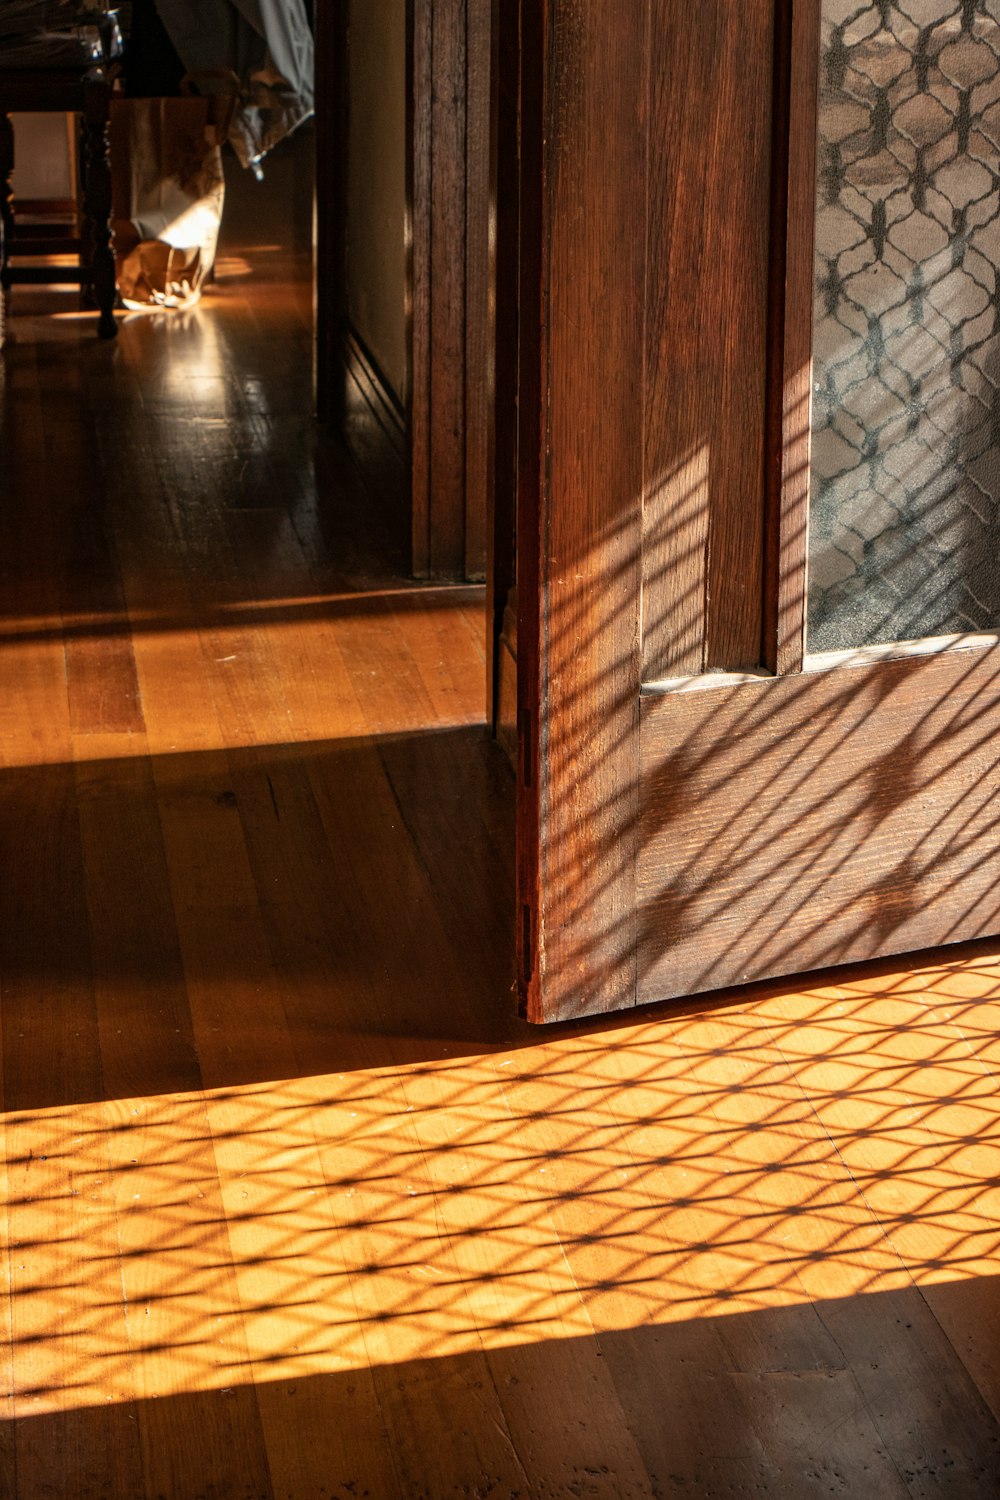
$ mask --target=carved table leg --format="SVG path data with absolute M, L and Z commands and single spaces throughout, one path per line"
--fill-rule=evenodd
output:
M 90 216 L 85 207 L 85 188 L 88 153 L 86 120 L 81 113 L 77 121 L 77 142 L 78 150 L 77 173 L 77 185 L 78 217 L 77 230 L 79 241 L 78 263 L 82 274 L 79 292 L 79 305 L 82 310 L 94 310 L 97 306 L 94 286 L 91 278 L 95 251 L 94 227 Z
M 8 113 L 0 111 L 0 348 L 5 341 L 8 287 L 6 273 L 14 226 L 12 176 L 14 164 L 14 138 L 12 125 Z
M 87 79 L 84 96 L 84 208 L 88 223 L 85 234 L 92 246 L 90 269 L 99 312 L 98 333 L 101 338 L 114 338 L 118 332 L 113 313 L 116 289 L 115 259 L 111 243 L 112 182 L 108 151 L 108 130 L 111 90 L 106 78 L 99 74 Z

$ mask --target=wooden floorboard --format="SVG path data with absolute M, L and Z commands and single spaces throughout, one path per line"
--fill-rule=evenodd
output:
M 201 309 L 125 320 L 115 347 L 98 342 L 62 296 L 18 289 L 0 396 L 0 1190 L 0 1495 L 11 1500 L 415 1500 L 697 1496 L 987 1497 L 1000 1492 L 1000 949 L 986 945 L 768 986 L 608 1022 L 537 1031 L 516 1020 L 513 993 L 512 778 L 485 734 L 482 592 L 413 586 L 404 576 L 405 521 L 366 490 L 346 453 L 311 425 L 308 263 L 231 242 Z

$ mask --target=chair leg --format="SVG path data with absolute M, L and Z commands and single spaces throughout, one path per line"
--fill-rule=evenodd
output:
M 108 129 L 110 109 L 110 87 L 102 74 L 87 81 L 84 99 L 84 206 L 92 252 L 90 267 L 99 314 L 98 333 L 101 338 L 114 338 L 118 332 L 113 313 L 116 291 L 115 259 L 111 243 L 112 183 L 108 149 Z
M 8 288 L 7 266 L 14 224 L 12 176 L 14 164 L 14 141 L 13 128 L 8 114 L 0 110 L 0 349 L 5 342 Z
M 81 115 L 76 118 L 77 129 L 76 136 L 77 149 L 76 170 L 76 230 L 79 241 L 78 264 L 82 274 L 79 292 L 79 306 L 82 311 L 96 310 L 97 304 L 92 275 L 95 245 L 93 224 L 85 208 L 87 147 L 85 118 Z

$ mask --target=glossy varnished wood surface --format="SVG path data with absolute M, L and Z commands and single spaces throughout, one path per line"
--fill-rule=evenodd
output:
M 641 922 L 639 994 L 644 999 L 694 993 L 758 978 L 995 934 L 1000 925 L 997 737 L 1000 727 L 999 652 L 995 649 L 944 651 L 892 661 L 872 661 L 712 688 L 706 678 L 698 689 L 645 698 L 642 707 L 642 810 L 638 881 Z
M 490 319 L 491 190 L 490 115 L 491 0 L 415 0 L 411 8 L 412 126 L 412 209 L 409 224 L 412 241 L 412 562 L 417 577 L 442 579 L 483 579 L 486 574 L 492 338 Z
M 673 0 L 613 8 L 550 0 L 522 49 L 522 241 L 532 244 L 538 270 L 522 246 L 519 438 L 519 974 L 526 1012 L 535 1021 L 569 1020 L 752 980 L 997 933 L 995 759 L 997 649 L 946 653 L 917 665 L 868 660 L 856 673 L 804 662 L 819 4 L 743 0 L 686 7 Z
M 526 72 L 521 111 L 526 210 L 522 236 L 537 238 L 542 295 L 524 278 L 520 337 L 538 361 L 535 384 L 522 381 L 519 414 L 523 485 L 518 566 L 528 592 L 520 636 L 541 661 L 537 681 L 522 677 L 522 708 L 539 773 L 522 791 L 519 827 L 539 852 L 521 877 L 522 979 L 526 1010 L 534 1019 L 565 1019 L 630 1007 L 638 996 L 636 874 L 640 820 L 639 697 L 642 684 L 682 673 L 757 667 L 762 647 L 775 6 L 770 0 L 710 1 L 696 11 L 676 0 L 641 6 L 586 6 L 575 0 L 552 0 L 535 23 L 541 74 Z M 537 553 L 537 588 L 532 588 L 529 552 Z
M 806 568 L 811 432 L 812 326 L 816 172 L 816 146 L 820 5 L 783 4 L 779 9 L 779 73 L 788 71 L 775 82 L 785 93 L 788 134 L 785 149 L 776 142 L 775 176 L 781 177 L 780 212 L 775 215 L 774 272 L 780 271 L 780 283 L 773 287 L 773 334 L 780 347 L 772 350 L 768 460 L 777 483 L 768 507 L 768 589 L 763 660 L 770 670 L 786 673 L 801 669 L 805 650 Z
M 273 1500 L 824 1495 L 982 1500 L 1000 1481 L 998 1049 L 1000 956 L 985 949 L 909 970 L 858 971 L 597 1027 L 530 1029 L 512 1014 L 509 772 L 484 736 L 482 594 L 410 586 L 393 560 L 406 538 L 337 449 L 316 440 L 308 418 L 308 288 L 292 262 L 258 245 L 229 244 L 216 287 L 192 316 L 125 319 L 117 349 L 99 345 L 78 315 L 31 317 L 23 293 L 3 366 L 0 537 L 0 1189 L 0 1371 L 0 1493 L 15 1500 Z
M 774 0 L 705 0 L 694 24 L 686 5 L 659 0 L 649 8 L 646 143 L 642 359 L 630 350 L 635 397 L 643 406 L 643 681 L 706 670 L 757 666 L 761 641 L 761 542 L 764 526 L 764 418 L 767 334 Z
M 642 557 L 643 418 L 641 391 L 645 234 L 646 106 L 650 62 L 645 11 L 558 2 L 533 21 L 530 46 L 522 37 L 522 158 L 526 183 L 521 238 L 539 244 L 540 289 L 526 266 L 522 277 L 522 359 L 538 361 L 535 381 L 521 380 L 519 423 L 523 488 L 518 519 L 518 648 L 522 652 L 520 717 L 531 751 L 522 761 L 519 835 L 538 844 L 537 870 L 521 873 L 521 972 L 526 1012 L 539 1022 L 625 1007 L 635 998 L 635 862 Z

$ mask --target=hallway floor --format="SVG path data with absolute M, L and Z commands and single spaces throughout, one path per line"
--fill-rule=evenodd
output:
M 417 1500 L 685 1496 L 983 1498 L 1000 1492 L 1000 949 L 983 946 L 643 1013 L 616 1022 L 537 1032 L 513 1016 L 512 780 L 485 732 L 482 592 L 407 584 L 395 517 L 366 495 L 346 454 L 311 429 L 308 261 L 264 246 L 227 245 L 216 285 L 194 313 L 127 318 L 116 346 L 99 344 L 67 303 L 20 298 L 0 373 L 0 1089 L 2 1093 L 0 1300 L 0 1494 L 13 1500 Z

